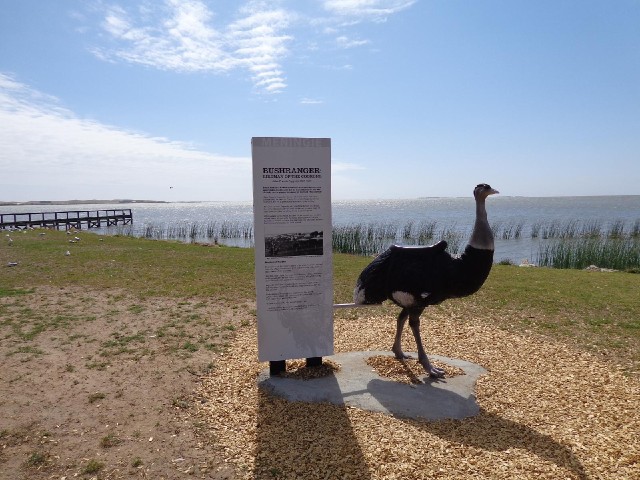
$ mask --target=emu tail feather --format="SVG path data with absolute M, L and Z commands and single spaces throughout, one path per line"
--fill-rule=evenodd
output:
M 387 299 L 387 284 L 388 272 L 392 250 L 390 247 L 389 249 L 379 255 L 363 270 L 358 278 L 354 292 L 354 303 L 359 305 L 366 304 L 380 304 Z

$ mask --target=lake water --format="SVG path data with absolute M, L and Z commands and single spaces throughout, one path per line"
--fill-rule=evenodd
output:
M 595 226 L 605 233 L 611 229 L 622 226 L 627 233 L 640 225 L 640 196 L 554 197 L 511 197 L 497 195 L 486 200 L 489 221 L 496 232 L 496 261 L 508 259 L 517 263 L 525 259 L 535 262 L 545 232 L 567 230 L 571 224 L 578 230 Z M 436 222 L 436 232 L 457 231 L 465 244 L 472 226 L 475 212 L 473 198 L 464 198 L 427 198 L 400 200 L 363 200 L 335 201 L 332 208 L 333 226 L 361 224 L 395 225 L 400 229 L 411 222 L 416 226 L 422 222 Z M 143 236 L 152 227 L 158 231 L 171 232 L 170 226 L 181 225 L 185 226 L 230 223 L 250 229 L 253 218 L 252 202 L 200 202 L 196 203 L 145 203 L 88 205 L 0 206 L 0 213 L 41 212 L 132 208 L 134 225 L 130 233 L 136 236 Z M 251 240 L 244 239 L 229 239 L 222 242 L 233 245 L 250 246 Z M 399 237 L 395 243 L 404 243 Z M 520 230 L 519 235 L 515 235 L 515 230 Z

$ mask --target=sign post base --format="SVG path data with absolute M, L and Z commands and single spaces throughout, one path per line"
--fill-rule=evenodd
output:
M 322 365 L 322 357 L 309 357 L 311 358 L 306 358 L 306 367 L 318 367 Z
M 269 372 L 271 376 L 276 376 L 281 374 L 282 373 L 286 372 L 286 360 L 281 360 L 277 361 L 270 361 L 269 364 Z

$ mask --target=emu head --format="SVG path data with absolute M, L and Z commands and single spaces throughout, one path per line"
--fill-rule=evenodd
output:
M 490 195 L 500 193 L 494 189 L 490 185 L 482 183 L 484 184 L 478 184 L 475 188 L 473 193 L 476 200 L 481 199 L 486 199 Z

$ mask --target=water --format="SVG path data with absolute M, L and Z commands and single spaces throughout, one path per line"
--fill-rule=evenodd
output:
M 534 262 L 541 244 L 547 240 L 541 237 L 555 225 L 562 230 L 573 221 L 580 227 L 596 223 L 604 234 L 617 223 L 622 223 L 627 233 L 640 221 L 640 196 L 556 197 L 510 197 L 497 195 L 486 200 L 489 221 L 496 232 L 496 261 L 509 259 L 514 262 L 529 261 Z M 465 244 L 471 229 L 475 212 L 473 198 L 426 198 L 402 200 L 362 200 L 334 201 L 332 209 L 334 226 L 360 224 L 395 224 L 400 229 L 412 221 L 416 226 L 421 222 L 436 222 L 436 233 L 449 229 L 460 233 Z M 251 225 L 253 220 L 252 202 L 199 202 L 195 203 L 145 203 L 88 205 L 0 206 L 0 213 L 10 213 L 131 208 L 134 220 L 133 235 L 143 236 L 151 224 L 159 231 L 165 230 L 172 225 L 215 224 Z M 243 238 L 220 239 L 222 243 L 239 246 L 249 246 L 252 240 Z M 522 229 L 518 238 L 501 238 L 505 232 L 518 226 Z M 532 238 L 532 233 L 539 229 L 537 238 Z M 404 243 L 399 237 L 395 243 Z

